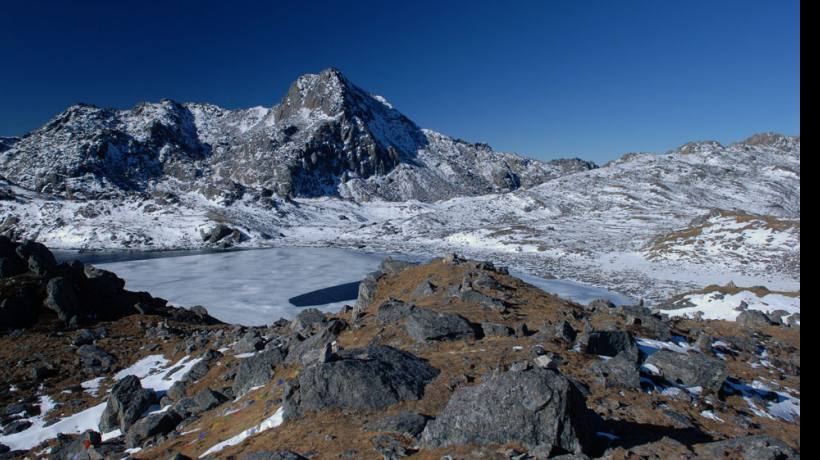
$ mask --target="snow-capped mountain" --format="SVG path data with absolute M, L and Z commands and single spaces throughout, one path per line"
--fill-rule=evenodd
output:
M 144 103 L 128 110 L 105 109 L 81 104 L 71 107 L 40 128 L 16 141 L 3 142 L 0 174 L 11 182 L 31 190 L 65 196 L 90 198 L 167 190 L 188 192 L 195 189 L 211 197 L 231 197 L 245 189 L 293 197 L 341 196 L 361 201 L 373 199 L 433 201 L 450 197 L 506 191 L 536 185 L 557 176 L 593 168 L 593 163 L 571 160 L 546 163 L 494 151 L 486 145 L 465 143 L 432 131 L 423 130 L 384 100 L 355 86 L 336 69 L 328 69 L 318 74 L 303 75 L 293 84 L 281 103 L 271 108 L 229 110 L 206 104 L 181 104 L 167 99 L 156 104 Z
M 520 270 L 588 282 L 652 301 L 713 284 L 765 285 L 779 291 L 800 290 L 800 138 L 765 132 L 725 147 L 715 141 L 691 142 L 664 154 L 630 153 L 601 167 L 579 160 L 535 161 L 455 139 L 418 127 L 382 99 L 358 88 L 332 69 L 299 78 L 276 107 L 229 110 L 206 104 L 180 104 L 167 100 L 122 111 L 75 105 L 35 132 L 6 142 L 0 160 L 0 233 L 33 238 L 55 248 L 199 248 L 217 244 L 334 246 L 423 255 L 454 251 L 473 257 L 500 261 Z

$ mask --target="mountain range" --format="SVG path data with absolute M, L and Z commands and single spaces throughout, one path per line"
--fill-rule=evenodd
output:
M 183 191 L 197 190 L 212 196 L 230 196 L 238 190 L 250 189 L 291 197 L 337 196 L 362 201 L 374 199 L 434 201 L 453 197 L 508 191 L 536 185 L 561 175 L 595 168 L 593 163 L 575 159 L 540 162 L 512 154 L 496 152 L 485 144 L 473 144 L 423 129 L 396 110 L 385 99 L 358 88 L 334 68 L 303 76 L 293 83 L 279 105 L 231 111 L 209 104 L 168 101 L 140 104 L 129 110 L 105 109 L 83 104 L 73 105 L 40 128 L 18 139 L 6 138 L 0 146 L 4 152 L 0 162 L 0 174 L 12 183 L 43 193 L 86 198 L 150 192 L 161 184 Z
M 275 107 L 228 110 L 209 104 L 160 101 L 122 111 L 75 104 L 38 129 L 20 138 L 0 138 L 0 232 L 18 238 L 33 238 L 55 248 L 90 249 L 183 249 L 235 245 L 256 247 L 276 245 L 334 246 L 374 251 L 428 255 L 451 251 L 504 262 L 525 272 L 588 282 L 656 301 L 715 282 L 735 282 L 798 291 L 800 274 L 800 137 L 765 132 L 726 146 L 714 141 L 691 142 L 662 154 L 630 153 L 601 166 L 578 159 L 541 161 L 492 150 L 487 144 L 471 143 L 419 127 L 384 100 L 355 86 L 335 68 L 299 77 Z

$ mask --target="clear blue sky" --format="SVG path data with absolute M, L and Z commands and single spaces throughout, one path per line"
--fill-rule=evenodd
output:
M 730 142 L 764 130 L 800 134 L 800 6 L 798 1 L 424 1 L 162 1 L 8 1 L 3 3 L 0 33 L 0 135 L 20 135 L 39 126 L 74 102 L 121 108 L 146 100 L 206 101 L 231 108 L 276 104 L 296 77 L 334 65 L 362 88 L 383 95 L 419 125 L 472 141 L 486 141 L 495 148 L 544 159 L 574 155 L 601 162 L 631 151 L 665 151 L 688 140 L 709 139 Z

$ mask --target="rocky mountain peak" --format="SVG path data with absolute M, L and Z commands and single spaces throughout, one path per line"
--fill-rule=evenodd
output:
M 325 116 L 332 117 L 344 110 L 345 103 L 354 98 L 353 93 L 363 92 L 357 88 L 335 68 L 328 68 L 317 74 L 306 74 L 301 76 L 293 83 L 277 108 L 278 118 L 283 119 L 303 115 L 305 110 L 309 112 L 319 112 Z
M 799 145 L 800 141 L 800 136 L 788 136 L 774 132 L 764 132 L 755 134 L 744 140 L 738 143 L 748 147 L 762 147 L 786 149 Z
M 714 140 L 706 140 L 702 141 L 697 141 L 689 142 L 667 153 L 677 153 L 685 155 L 710 152 L 715 150 L 722 149 L 723 145 Z

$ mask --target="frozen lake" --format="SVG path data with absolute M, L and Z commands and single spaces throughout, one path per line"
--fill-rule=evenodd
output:
M 281 317 L 292 319 L 302 308 L 313 307 L 326 311 L 338 311 L 343 305 L 355 302 L 358 283 L 368 273 L 376 269 L 386 255 L 367 253 L 344 249 L 287 247 L 270 249 L 231 251 L 124 253 L 84 253 L 60 252 L 56 254 L 60 259 L 76 258 L 114 272 L 126 280 L 126 289 L 148 292 L 178 306 L 202 305 L 215 317 L 225 322 L 247 325 L 268 325 Z M 584 304 L 598 298 L 607 298 L 618 304 L 633 303 L 632 299 L 616 293 L 566 280 L 548 280 L 512 271 L 514 275 L 544 290 Z M 421 260 L 421 257 L 394 255 L 394 257 L 407 260 Z

